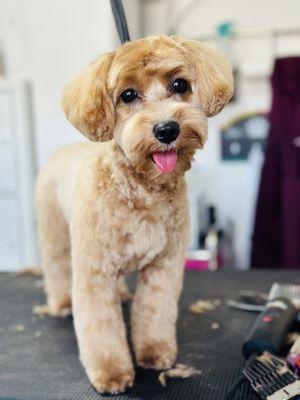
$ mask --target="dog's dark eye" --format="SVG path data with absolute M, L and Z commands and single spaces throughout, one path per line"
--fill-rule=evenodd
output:
M 130 88 L 122 92 L 120 97 L 124 103 L 129 103 L 136 99 L 138 96 L 135 90 Z
M 181 94 L 185 93 L 189 88 L 189 84 L 188 83 L 185 79 L 179 78 L 172 83 L 171 88 L 172 92 L 178 93 Z

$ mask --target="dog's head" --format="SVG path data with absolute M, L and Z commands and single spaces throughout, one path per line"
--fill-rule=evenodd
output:
M 126 157 L 136 170 L 145 174 L 151 179 L 165 173 L 181 174 L 190 168 L 192 159 L 196 149 L 202 147 L 206 139 L 207 129 L 207 118 L 218 113 L 231 98 L 233 90 L 233 80 L 230 66 L 224 57 L 196 41 L 175 37 L 157 36 L 126 43 L 115 52 L 106 54 L 97 59 L 70 82 L 63 94 L 62 105 L 67 117 L 76 128 L 93 141 L 105 141 L 114 139 L 121 148 Z

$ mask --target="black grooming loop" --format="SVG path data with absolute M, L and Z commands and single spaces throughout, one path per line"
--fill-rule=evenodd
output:
M 115 22 L 118 32 L 119 37 L 122 44 L 123 44 L 130 41 L 130 37 L 126 18 L 123 7 L 122 0 L 110 0 L 112 10 L 114 17 Z

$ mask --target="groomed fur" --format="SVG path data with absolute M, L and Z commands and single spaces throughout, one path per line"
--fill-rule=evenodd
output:
M 57 152 L 40 173 L 37 185 L 37 207 L 39 234 L 49 313 L 53 315 L 65 315 L 65 311 L 71 304 L 81 360 L 92 384 L 98 392 L 120 393 L 133 384 L 134 372 L 126 338 L 120 299 L 129 295 L 123 280 L 124 273 L 139 269 L 138 284 L 132 307 L 132 337 L 137 363 L 146 368 L 170 368 L 175 361 L 177 352 L 176 335 L 177 303 L 182 286 L 183 266 L 189 239 L 189 226 L 188 207 L 184 174 L 190 168 L 194 152 L 205 144 L 207 132 L 207 117 L 218 113 L 232 96 L 233 85 L 230 67 L 223 57 L 197 42 L 181 38 L 158 36 L 127 43 L 115 52 L 101 56 L 70 82 L 63 94 L 62 105 L 67 117 L 73 125 L 91 140 L 105 143 L 86 143 L 68 146 Z M 176 121 L 181 129 L 177 139 L 169 145 L 159 142 L 153 135 L 153 125 L 169 120 Z M 178 162 L 173 172 L 163 174 L 153 162 L 153 152 L 164 152 L 171 149 L 178 153 Z M 173 93 L 170 89 L 171 82 L 180 77 L 188 81 L 190 89 L 182 95 Z M 133 103 L 125 104 L 120 97 L 121 93 L 128 88 L 134 88 L 139 96 Z

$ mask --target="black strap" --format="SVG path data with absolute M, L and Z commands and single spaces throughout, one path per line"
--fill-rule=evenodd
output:
M 123 7 L 122 0 L 110 0 L 111 6 L 113 13 L 120 40 L 123 45 L 126 42 L 130 41 L 130 37 L 127 24 L 126 18 Z

